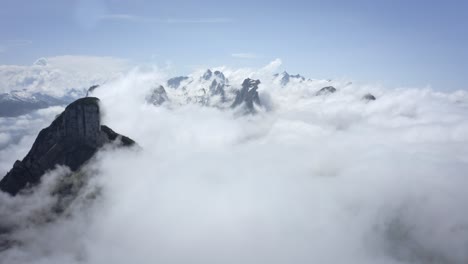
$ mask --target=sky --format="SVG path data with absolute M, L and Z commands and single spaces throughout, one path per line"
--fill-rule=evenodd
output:
M 384 1 L 380 0 L 332 1 L 169 1 L 74 0 L 70 1 L 52 0 L 39 1 L 11 0 L 2 0 L 0 12 L 0 64 L 29 65 L 39 58 L 68 55 L 103 56 L 125 59 L 137 65 L 145 64 L 172 67 L 178 74 L 186 74 L 197 68 L 225 65 L 232 67 L 258 67 L 278 58 L 282 60 L 284 69 L 291 73 L 299 73 L 311 78 L 330 79 L 342 78 L 397 87 L 431 87 L 438 90 L 468 90 L 467 80 L 468 60 L 468 1 L 457 0 L 439 1 Z

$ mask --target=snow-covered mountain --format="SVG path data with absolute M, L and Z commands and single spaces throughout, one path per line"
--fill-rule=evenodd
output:
M 292 75 L 289 74 L 285 71 L 280 74 L 274 74 L 275 80 L 275 81 L 280 83 L 282 86 L 286 86 L 287 85 L 291 82 L 292 83 L 301 83 L 306 81 L 305 77 L 301 76 L 300 74 Z
M 25 89 L 23 90 L 16 90 L 6 93 L 0 94 L 0 117 L 13 117 L 25 114 L 30 112 L 36 110 L 53 106 L 62 105 L 66 105 L 77 99 L 81 97 L 85 94 L 85 90 L 72 89 L 62 96 L 55 96 L 51 95 L 41 92 L 32 92 Z
M 252 80 L 247 78 L 241 85 L 231 85 L 229 81 L 225 76 L 223 72 L 217 70 L 215 71 L 208 69 L 200 76 L 180 76 L 169 79 L 166 84 L 167 90 L 163 85 L 159 85 L 152 89 L 150 93 L 146 98 L 148 102 L 157 105 L 167 104 L 173 107 L 189 104 L 197 104 L 197 105 L 214 107 L 222 109 L 231 108 L 235 108 L 239 106 L 244 106 L 248 112 L 255 112 L 256 108 L 262 107 L 257 90 L 260 80 Z
M 241 108 L 242 112 L 249 113 L 254 113 L 258 110 L 268 108 L 268 103 L 270 96 L 270 92 L 276 93 L 275 98 L 279 100 L 285 96 L 291 96 L 298 92 L 303 95 L 306 90 L 310 96 L 328 96 L 338 91 L 340 87 L 345 87 L 350 84 L 335 83 L 329 80 L 317 80 L 307 79 L 300 74 L 290 75 L 285 71 L 279 74 L 265 76 L 261 79 L 257 79 L 247 74 L 244 78 L 235 78 L 236 82 L 231 82 L 222 71 L 209 69 L 204 72 L 200 72 L 189 76 L 181 76 L 170 78 L 165 83 L 153 85 L 146 97 L 146 101 L 157 106 L 163 105 L 172 108 L 189 104 L 193 104 L 221 109 L 226 109 Z M 362 100 L 371 101 L 376 99 L 374 95 L 370 94 L 363 94 Z

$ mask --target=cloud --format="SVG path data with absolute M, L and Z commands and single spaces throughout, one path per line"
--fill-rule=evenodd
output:
M 253 53 L 234 53 L 230 55 L 235 58 L 246 59 L 253 59 L 257 58 L 257 55 Z
M 105 14 L 107 15 L 102 15 L 98 18 L 101 20 L 113 20 L 130 21 L 139 21 L 143 20 L 143 18 L 139 16 L 132 15 L 126 14 Z
M 220 17 L 206 18 L 163 18 L 143 16 L 131 14 L 103 14 L 98 16 L 97 20 L 102 21 L 110 21 L 133 22 L 149 23 L 172 24 L 211 24 L 230 23 L 234 21 L 229 18 Z
M 282 60 L 278 58 L 271 62 L 262 69 L 263 71 L 272 72 L 278 70 L 278 69 L 282 64 Z
M 38 59 L 35 64 L 29 66 L 11 65 L 0 65 L 0 92 L 8 92 L 14 90 L 25 90 L 30 93 L 37 92 L 43 92 L 52 95 L 60 96 L 72 89 L 83 89 L 95 84 L 101 84 L 111 79 L 116 77 L 130 69 L 132 66 L 129 61 L 122 59 L 110 57 L 80 56 L 65 55 Z
M 261 90 L 270 95 L 272 110 L 253 116 L 238 117 L 229 111 L 190 105 L 175 108 L 155 107 L 144 103 L 145 94 L 155 85 L 164 81 L 167 77 L 165 72 L 132 71 L 105 84 L 96 91 L 104 112 L 103 123 L 136 140 L 141 147 L 140 151 L 103 149 L 88 166 L 87 171 L 95 173 L 83 190 L 85 194 L 98 186 L 102 191 L 98 199 L 89 204 L 78 199 L 64 219 L 36 224 L 29 222 L 55 202 L 46 192 L 66 169 L 61 167 L 47 176 L 40 192 L 31 196 L 10 198 L 0 195 L 1 212 L 0 223 L 18 226 L 10 237 L 18 242 L 0 254 L 5 263 L 313 263 L 467 263 L 466 246 L 468 239 L 468 215 L 466 211 L 468 155 L 468 96 L 466 92 L 443 93 L 427 89 L 387 89 L 371 86 L 346 85 L 338 81 L 319 80 L 283 87 L 271 80 L 273 72 L 282 65 L 279 59 L 260 69 L 223 69 L 233 87 L 239 87 L 243 78 L 247 76 L 262 78 Z M 337 87 L 337 93 L 326 96 L 315 96 L 317 89 L 330 84 Z M 26 125 L 39 119 L 47 126 L 54 111 L 42 112 L 47 118 L 26 118 Z M 10 120 L 0 128 L 20 129 L 22 122 Z M 377 101 L 365 102 L 360 99 L 367 91 L 377 96 Z M 12 148 L 0 151 L 1 156 L 21 156 Z M 29 147 L 32 142 L 26 142 L 22 146 Z
M 229 18 L 217 17 L 213 17 L 215 18 L 194 18 L 190 19 L 184 18 L 168 18 L 164 21 L 169 24 L 212 24 L 229 23 L 233 22 L 233 20 Z

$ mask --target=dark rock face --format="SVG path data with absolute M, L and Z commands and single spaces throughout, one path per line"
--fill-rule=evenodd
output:
M 253 80 L 249 78 L 248 78 L 244 80 L 242 85 L 242 89 L 237 92 L 235 100 L 231 107 L 233 108 L 236 107 L 240 105 L 244 105 L 246 109 L 247 112 L 251 113 L 255 113 L 255 109 L 254 105 L 261 106 L 261 104 L 257 90 L 260 83 L 260 81 L 258 80 Z
M 372 101 L 376 100 L 376 97 L 373 95 L 369 93 L 367 94 L 365 94 L 362 98 L 362 100 L 368 101 Z
M 226 82 L 226 79 L 223 73 L 219 71 L 215 71 L 214 74 L 214 76 L 221 80 L 221 82 Z
M 169 101 L 168 95 L 167 95 L 166 91 L 163 86 L 160 85 L 160 86 L 154 89 L 153 90 L 150 95 L 146 98 L 148 102 L 154 105 L 158 106 L 163 104 L 164 102 Z
M 222 72 L 218 71 L 216 71 L 212 74 L 210 74 L 211 70 L 207 70 L 207 71 L 202 78 L 206 80 L 211 80 L 211 77 L 214 77 L 212 82 L 211 83 L 209 88 L 210 94 L 210 96 L 215 96 L 217 95 L 221 96 L 223 102 L 225 98 L 225 85 L 226 85 L 228 81 Z
M 324 87 L 319 90 L 316 94 L 317 96 L 331 94 L 336 92 L 336 88 L 332 86 L 326 86 L 328 87 Z
M 0 182 L 0 190 L 8 193 L 14 195 L 24 188 L 38 183 L 42 175 L 47 171 L 52 169 L 57 165 L 64 165 L 69 167 L 72 171 L 76 171 L 96 153 L 99 148 L 106 144 L 121 138 L 120 143 L 125 146 L 133 145 L 134 141 L 126 137 L 122 137 L 107 127 L 100 124 L 100 116 L 99 99 L 92 97 L 85 97 L 77 100 L 66 107 L 65 111 L 54 120 L 51 125 L 40 132 L 33 145 L 30 151 L 22 161 L 16 161 L 13 167 Z
M 284 72 L 282 77 L 281 80 L 281 84 L 284 86 L 288 84 L 290 80 L 290 75 L 286 72 Z
M 209 68 L 204 74 L 202 77 L 202 79 L 207 80 L 211 79 L 211 78 L 213 74 L 213 73 Z
M 220 95 L 222 99 L 222 101 L 224 101 L 225 95 L 225 89 L 224 91 L 225 86 L 223 83 L 219 83 L 215 80 L 214 79 L 209 88 L 209 90 L 211 95 Z
M 168 80 L 167 82 L 167 86 L 171 88 L 176 89 L 180 87 L 181 83 L 182 82 L 189 79 L 189 77 L 185 76 L 178 76 L 180 77 L 175 77 Z

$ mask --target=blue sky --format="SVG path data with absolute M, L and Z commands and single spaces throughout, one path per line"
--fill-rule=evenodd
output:
M 447 90 L 468 89 L 468 1 L 375 0 L 339 1 L 183 1 L 114 0 L 78 1 L 47 0 L 43 1 L 2 0 L 0 12 L 0 64 L 31 64 L 36 58 L 63 55 L 111 56 L 128 59 L 136 63 L 156 63 L 162 65 L 170 62 L 182 75 L 197 66 L 210 66 L 257 67 L 278 58 L 282 59 L 284 69 L 292 73 L 299 73 L 314 78 L 349 78 L 365 82 L 378 82 L 391 86 L 412 86 L 423 87 L 430 84 L 433 88 Z

